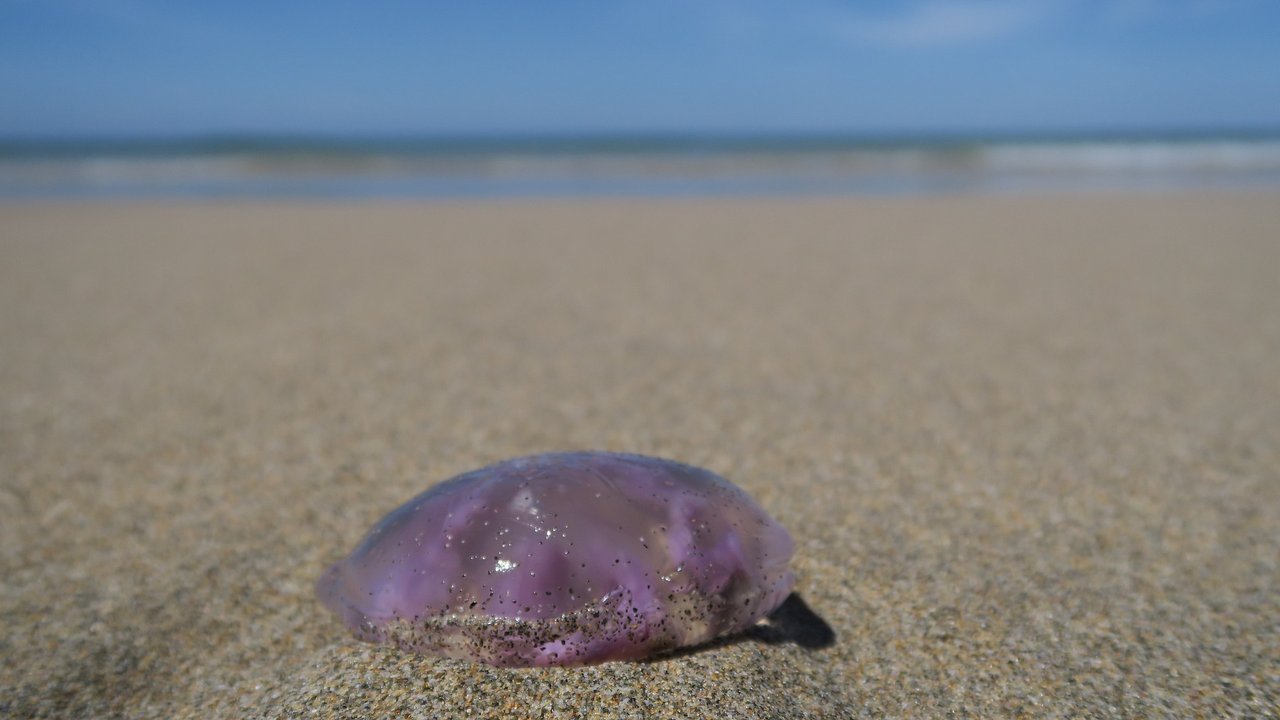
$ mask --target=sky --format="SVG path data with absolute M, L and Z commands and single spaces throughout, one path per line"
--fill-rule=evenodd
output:
M 213 134 L 412 135 L 710 133 L 742 134 L 1121 131 L 1220 128 L 1280 129 L 1280 0 L 737 0 L 424 0 L 272 2 L 229 0 L 0 0 L 0 137 L 176 136 Z

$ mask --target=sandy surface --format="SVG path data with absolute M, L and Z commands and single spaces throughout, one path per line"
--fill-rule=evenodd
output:
M 1263 194 L 1102 197 L 381 205 L 377 204 L 0 205 L 0 717 L 102 717 L 744 717 L 953 716 L 1276 716 L 1280 676 L 1280 196 Z M 715 469 L 749 491 L 796 536 L 798 593 L 837 635 L 824 650 L 746 639 L 649 663 L 548 670 L 495 670 L 357 643 L 312 597 L 312 581 L 382 515 L 432 482 L 504 457 L 574 447 L 659 454 Z

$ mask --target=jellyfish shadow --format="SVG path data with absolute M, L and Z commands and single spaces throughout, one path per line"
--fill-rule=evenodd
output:
M 792 592 L 780 606 L 767 616 L 766 620 L 740 633 L 744 638 L 771 645 L 786 644 L 794 644 L 809 651 L 828 648 L 835 644 L 836 634 L 833 628 L 821 617 L 808 606 L 798 593 Z
M 750 641 L 773 645 L 793 644 L 808 650 L 822 650 L 834 645 L 837 637 L 835 631 L 824 619 L 811 609 L 798 593 L 792 592 L 782 604 L 757 624 L 740 632 L 698 645 L 676 649 L 651 658 L 646 662 L 660 662 L 685 657 L 712 649 L 730 646 L 742 642 Z

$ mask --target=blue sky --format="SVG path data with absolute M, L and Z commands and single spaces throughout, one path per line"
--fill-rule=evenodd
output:
M 573 0 L 244 2 L 240 0 L 0 0 L 0 136 L 171 135 L 222 133 L 411 134 L 706 132 L 761 133 L 888 133 L 1280 126 L 1280 0 L 812 0 Z

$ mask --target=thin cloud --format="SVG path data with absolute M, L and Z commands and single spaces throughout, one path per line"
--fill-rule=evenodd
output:
M 910 7 L 904 12 L 888 17 L 858 17 L 846 18 L 835 26 L 838 33 L 852 40 L 871 44 L 902 47 L 935 47 L 974 44 L 1001 39 L 1032 29 L 1046 20 L 1055 8 L 1055 2 L 1032 0 L 929 0 Z
M 1244 8 L 1255 3 L 1250 0 L 1112 0 L 1102 12 L 1103 20 L 1114 25 L 1127 25 L 1162 18 L 1196 19 Z

